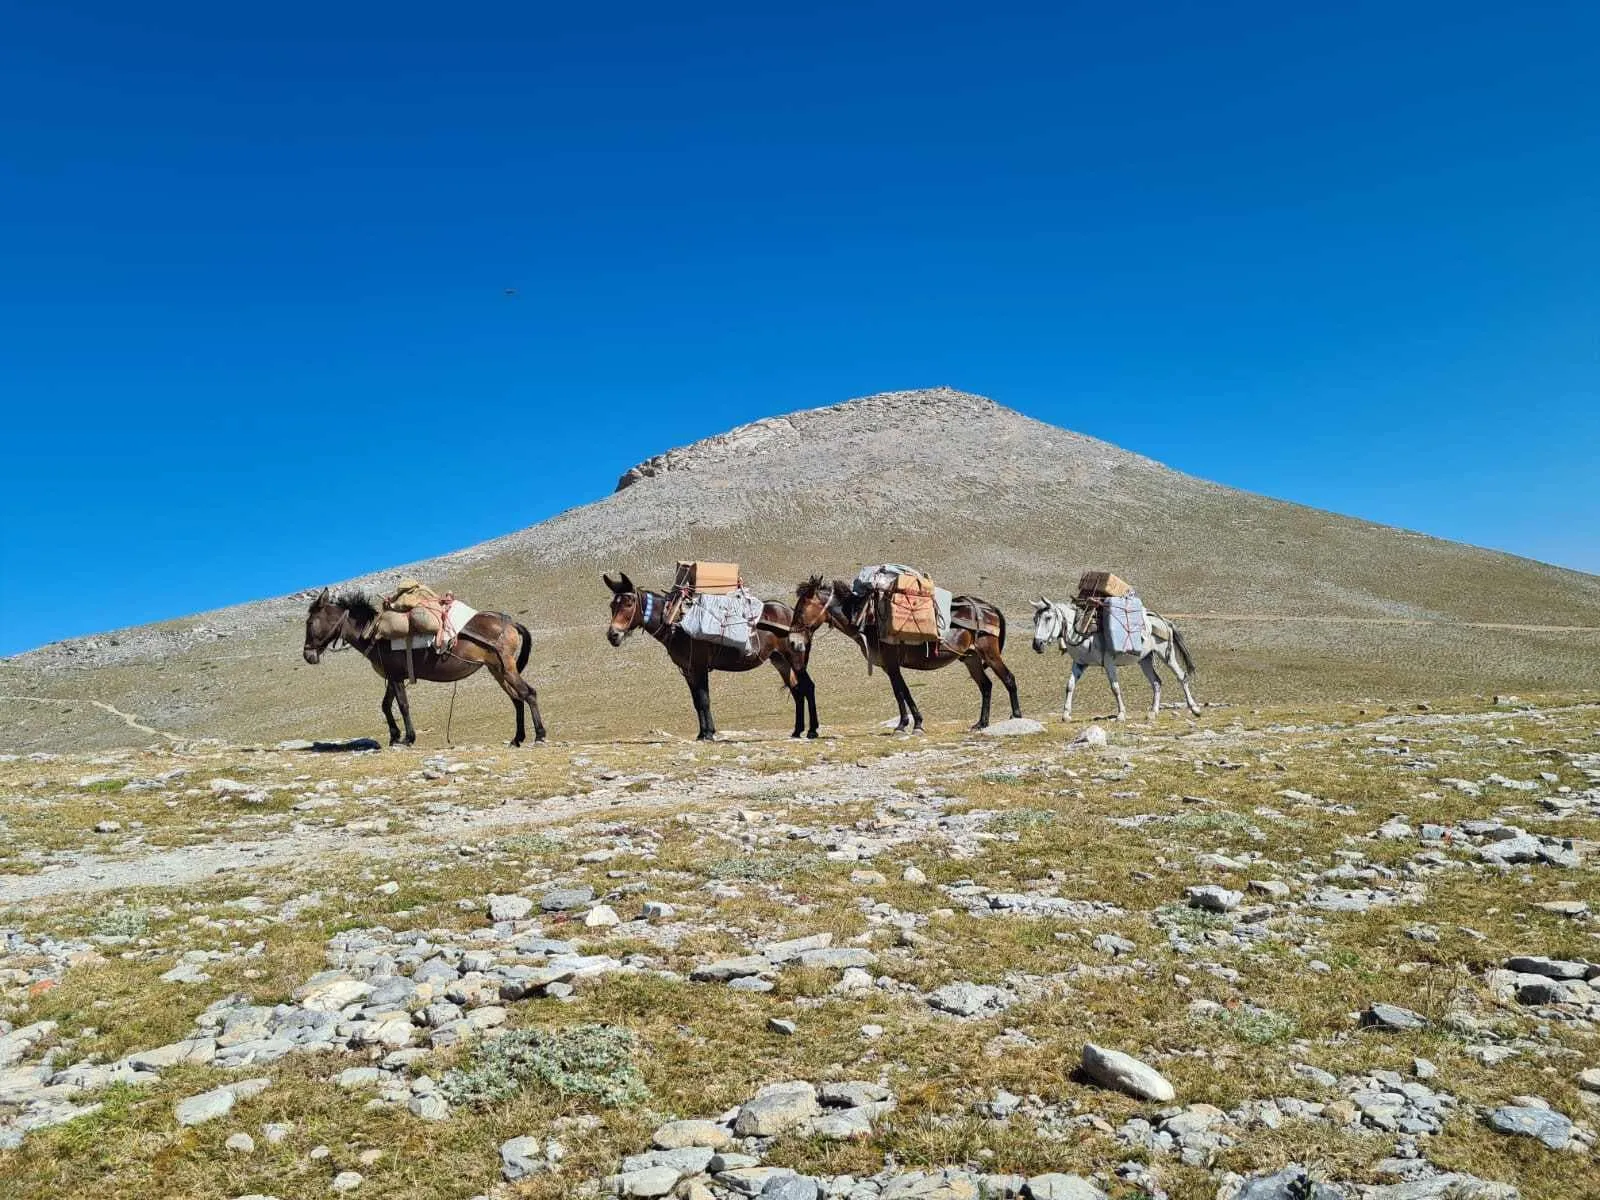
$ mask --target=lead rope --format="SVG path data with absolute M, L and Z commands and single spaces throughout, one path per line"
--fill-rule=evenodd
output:
M 452 693 L 447 718 L 446 741 L 447 747 L 452 745 L 451 738 L 451 730 L 453 722 L 453 712 L 459 681 L 452 684 Z M 520 708 L 519 710 L 519 721 L 520 719 Z

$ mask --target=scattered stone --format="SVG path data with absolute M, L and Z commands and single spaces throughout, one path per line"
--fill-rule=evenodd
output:
M 1362 1013 L 1360 1023 L 1363 1028 L 1373 1028 L 1381 1030 L 1413 1031 L 1428 1028 L 1429 1022 L 1419 1014 L 1399 1006 L 1382 1003 L 1375 1003 Z
M 488 900 L 488 914 L 493 921 L 514 921 L 526 918 L 533 909 L 534 905 L 533 901 L 525 897 L 514 895 L 489 895 Z
M 820 1112 L 816 1090 L 810 1083 L 799 1081 L 770 1085 L 761 1089 L 754 1098 L 741 1107 L 734 1121 L 734 1132 L 740 1136 L 774 1136 L 804 1124 Z
M 1242 893 L 1211 884 L 1186 887 L 1185 893 L 1189 907 L 1219 913 L 1225 913 L 1231 911 L 1239 905 L 1243 898 Z
M 1123 1092 L 1136 1098 L 1162 1103 L 1171 1102 L 1175 1097 L 1175 1091 L 1171 1083 L 1152 1067 L 1125 1053 L 1086 1043 L 1082 1052 L 1082 1068 L 1092 1080 L 1106 1087 Z
M 1511 1105 L 1498 1108 L 1488 1114 L 1487 1121 L 1491 1128 L 1503 1133 L 1534 1138 L 1553 1150 L 1564 1150 L 1572 1140 L 1573 1124 L 1567 1117 L 1547 1108 Z
M 1037 720 L 1026 718 L 1013 718 L 993 723 L 981 731 L 986 737 L 1001 738 L 1032 735 L 1044 732 L 1045 726 Z

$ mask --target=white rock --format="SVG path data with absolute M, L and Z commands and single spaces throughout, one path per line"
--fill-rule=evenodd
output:
M 1138 1098 L 1163 1103 L 1173 1101 L 1176 1093 L 1171 1083 L 1152 1067 L 1125 1053 L 1086 1043 L 1082 1052 L 1082 1067 L 1089 1077 L 1102 1085 Z

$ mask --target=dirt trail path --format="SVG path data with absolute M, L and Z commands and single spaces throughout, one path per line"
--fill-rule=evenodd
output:
M 957 766 L 976 752 L 998 750 L 1001 744 L 977 741 L 924 745 L 912 740 L 899 752 L 854 763 L 824 763 L 770 774 L 738 767 L 717 767 L 690 778 L 654 782 L 645 791 L 629 791 L 626 784 L 603 786 L 581 796 L 534 800 L 515 800 L 485 808 L 425 816 L 408 809 L 395 814 L 413 826 L 404 836 L 374 836 L 343 828 L 286 832 L 255 841 L 221 841 L 122 858 L 83 854 L 68 865 L 34 875 L 0 876 L 0 905 L 69 894 L 86 896 L 141 887 L 170 887 L 194 883 L 228 871 L 300 867 L 319 857 L 350 855 L 399 859 L 445 842 L 467 840 L 501 830 L 567 823 L 612 809 L 677 810 L 775 792 L 849 795 L 853 799 L 905 798 L 893 785 L 907 777 Z M 1193 754 L 1194 733 L 1181 725 L 1154 726 L 1133 721 L 1116 727 L 1132 735 L 1113 749 L 1138 755 L 1164 749 Z M 1509 710 L 1458 714 L 1422 712 L 1394 714 L 1338 726 L 1346 732 L 1448 724 L 1472 725 L 1500 720 L 1513 713 Z M 1203 744 L 1212 752 L 1293 734 L 1285 729 L 1208 730 Z M 1539 710 L 1550 714 L 1596 707 L 1582 703 Z M 1047 730 L 1067 730 L 1049 720 Z
M 177 743 L 185 740 L 175 734 L 146 725 L 139 721 L 136 715 L 125 712 L 103 701 L 88 699 L 88 703 L 120 720 L 130 728 Z M 84 701 L 39 696 L 6 694 L 0 694 L 0 701 L 28 702 L 54 705 L 69 708 Z
M 0 876 L 0 904 L 19 903 L 66 894 L 87 896 L 107 891 L 192 884 L 224 872 L 305 866 L 312 859 L 328 855 L 401 858 L 442 842 L 465 840 L 496 830 L 564 823 L 616 808 L 675 810 L 772 792 L 847 793 L 854 799 L 905 797 L 892 785 L 909 774 L 954 763 L 967 752 L 962 746 L 928 746 L 868 761 L 862 765 L 827 763 L 779 773 L 716 768 L 692 779 L 657 782 L 643 792 L 627 791 L 624 786 L 600 788 L 580 796 L 540 800 L 515 800 L 491 807 L 433 815 L 395 813 L 414 827 L 402 837 L 373 836 L 342 828 L 288 832 L 255 841 L 225 841 L 116 858 L 85 854 L 60 868 L 33 875 Z

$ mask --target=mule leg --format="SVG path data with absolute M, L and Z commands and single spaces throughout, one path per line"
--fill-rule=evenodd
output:
M 1139 659 L 1139 665 L 1152 687 L 1153 697 L 1152 707 L 1150 716 L 1152 720 L 1159 718 L 1161 701 L 1161 680 L 1154 664 L 1153 657 L 1148 655 Z
M 816 740 L 819 730 L 819 720 L 816 701 L 816 692 L 814 680 L 809 676 L 808 670 L 802 670 L 801 677 L 805 686 L 805 694 L 809 719 L 807 738 Z
M 905 732 L 910 724 L 910 713 L 908 704 L 907 687 L 898 667 L 891 668 L 885 664 L 884 670 L 891 684 L 892 691 L 898 708 L 899 720 L 895 732 Z
M 381 709 L 389 731 L 389 743 L 391 747 L 401 742 L 401 731 L 394 719 L 393 710 L 395 691 L 395 684 L 391 681 L 386 681 L 386 688 L 381 705 Z
M 912 720 L 912 732 L 919 733 L 923 731 L 923 716 L 914 699 L 912 692 L 900 666 L 896 665 L 894 669 L 894 678 L 898 681 L 906 708 L 909 710 Z
M 980 715 L 976 724 L 970 728 L 977 730 L 985 729 L 990 722 L 992 686 L 982 662 L 975 657 L 969 657 L 963 661 L 980 691 L 981 703 Z
M 1022 718 L 1018 686 L 1014 675 L 996 650 L 991 661 L 987 664 L 1006 689 L 1010 702 L 1012 719 Z
M 690 682 L 691 690 L 694 697 L 700 726 L 698 740 L 712 741 L 716 732 L 711 707 L 708 669 L 701 669 L 696 671 Z
M 525 690 L 524 702 L 528 707 L 533 725 L 536 744 L 545 742 L 547 735 L 547 729 L 543 722 L 538 704 L 536 688 L 522 680 Z
M 795 707 L 793 729 L 790 737 L 797 740 L 804 735 L 804 691 L 805 677 L 804 672 L 796 669 L 792 659 L 782 653 L 775 653 L 767 660 L 780 675 Z
M 1188 675 L 1179 662 L 1175 649 L 1169 646 L 1167 661 L 1180 685 L 1186 705 L 1193 716 L 1200 716 L 1200 710 L 1191 690 Z
M 1117 705 L 1116 720 L 1120 721 L 1125 719 L 1126 713 L 1125 706 L 1114 658 L 1107 657 L 1103 662 Z
M 405 731 L 404 743 L 408 746 L 414 745 L 416 741 L 416 735 L 409 708 L 409 699 L 406 685 L 403 680 L 395 680 L 392 685 L 400 709 Z
M 1063 721 L 1071 721 L 1071 716 L 1075 689 L 1085 670 L 1085 664 L 1074 662 L 1071 668 L 1066 685 L 1063 716 Z
M 526 732 L 524 717 L 524 704 L 531 711 L 535 732 L 535 742 L 545 741 L 546 732 L 539 712 L 536 690 L 521 676 L 508 656 L 503 655 L 490 665 L 497 682 L 512 700 L 516 715 L 516 727 L 514 739 L 509 743 L 513 747 L 519 747 L 525 742 Z

